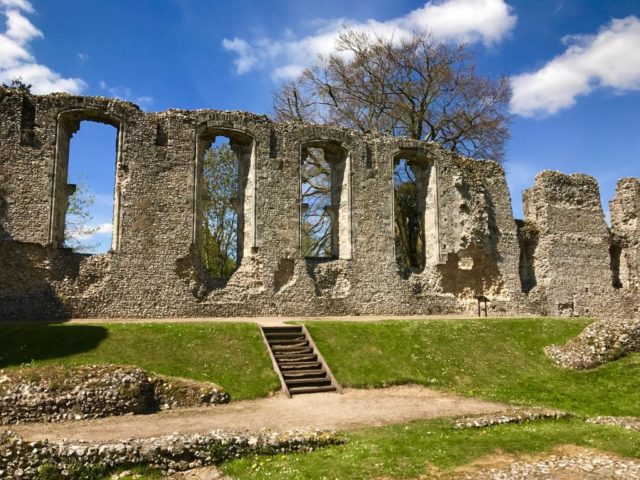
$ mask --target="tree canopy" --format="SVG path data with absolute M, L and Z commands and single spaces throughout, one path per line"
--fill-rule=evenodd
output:
M 298 120 L 339 125 L 365 132 L 375 131 L 422 140 L 438 142 L 446 148 L 464 155 L 501 161 L 504 153 L 504 146 L 509 136 L 509 119 L 508 108 L 511 92 L 508 79 L 504 77 L 496 79 L 477 73 L 473 52 L 465 44 L 455 45 L 437 42 L 426 33 L 395 41 L 356 31 L 345 31 L 339 37 L 335 51 L 326 57 L 320 57 L 315 65 L 308 68 L 296 79 L 283 85 L 274 95 L 274 113 L 277 121 Z

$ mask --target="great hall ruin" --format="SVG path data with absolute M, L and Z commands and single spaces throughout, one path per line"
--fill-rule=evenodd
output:
M 280 124 L 250 113 L 203 110 L 148 113 L 123 100 L 57 94 L 38 96 L 0 86 L 0 318 L 22 320 L 80 317 L 157 317 L 293 315 L 434 314 L 476 311 L 476 296 L 487 296 L 492 315 L 533 314 L 537 315 L 636 316 L 640 308 L 640 179 L 622 178 L 610 206 L 611 228 L 606 223 L 595 178 L 544 171 L 523 195 L 525 219 L 515 220 L 503 168 L 498 163 L 462 158 L 434 144 L 371 133 L 364 134 L 339 128 L 298 123 Z M 69 139 L 85 120 L 107 123 L 117 129 L 116 165 L 112 249 L 106 254 L 86 255 L 64 248 L 65 214 L 73 187 L 68 181 Z M 206 149 L 216 137 L 227 137 L 238 161 L 236 269 L 223 283 L 211 277 L 203 267 L 199 252 L 201 212 L 202 163 Z M 308 207 L 301 197 L 302 166 L 311 149 L 321 152 L 328 166 L 331 189 L 325 209 L 329 218 L 327 255 L 310 257 L 303 247 L 303 218 Z M 411 166 L 416 178 L 415 195 L 423 246 L 419 264 L 407 266 L 397 262 L 393 171 L 400 162 Z

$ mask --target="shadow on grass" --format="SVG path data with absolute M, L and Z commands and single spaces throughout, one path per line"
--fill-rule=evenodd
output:
M 108 330 L 100 326 L 72 325 L 61 326 L 47 325 L 0 325 L 0 368 L 19 365 L 40 360 L 62 358 L 92 350 L 108 337 Z

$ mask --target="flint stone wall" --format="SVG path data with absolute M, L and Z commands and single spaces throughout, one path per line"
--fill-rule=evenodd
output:
M 309 452 L 328 446 L 344 444 L 344 440 L 332 431 L 292 431 L 283 433 L 263 431 L 256 434 L 213 431 L 207 434 L 174 435 L 137 440 L 132 439 L 109 443 L 86 442 L 80 441 L 72 442 L 66 441 L 56 442 L 40 441 L 28 442 L 12 431 L 0 431 L 0 478 L 8 480 L 26 480 L 48 478 L 65 478 L 71 480 L 81 480 L 101 477 L 114 470 L 133 465 L 146 465 L 167 474 L 213 465 L 218 465 L 225 461 L 256 454 L 273 455 L 300 452 Z
M 160 377 L 136 367 L 127 367 L 104 365 L 90 365 L 71 367 L 49 367 L 45 369 L 30 367 L 6 372 L 0 371 L 0 425 L 34 422 L 50 422 L 88 419 L 131 414 L 144 414 L 174 408 L 216 405 L 229 402 L 230 397 L 222 388 L 214 384 L 194 382 L 175 378 Z
M 475 295 L 487 295 L 493 314 L 557 314 L 571 298 L 573 314 L 593 313 L 592 299 L 602 293 L 603 302 L 619 298 L 623 315 L 637 310 L 637 282 L 617 289 L 612 286 L 607 243 L 610 234 L 593 196 L 596 181 L 583 178 L 581 186 L 562 174 L 543 174 L 529 194 L 528 222 L 543 233 L 523 257 L 522 229 L 516 225 L 503 169 L 493 161 L 477 161 L 457 156 L 432 143 L 301 123 L 279 124 L 251 113 L 205 110 L 146 113 L 130 103 L 112 99 L 61 94 L 33 96 L 0 87 L 0 318 L 17 320 L 77 317 L 152 317 L 175 316 L 428 314 L 476 311 Z M 68 140 L 83 119 L 99 121 L 117 126 L 119 143 L 116 161 L 114 233 L 113 250 L 105 255 L 83 255 L 59 248 L 67 179 L 64 162 Z M 215 284 L 205 274 L 197 254 L 198 158 L 203 144 L 217 134 L 250 141 L 247 182 L 243 204 L 243 259 L 226 285 Z M 311 142 L 339 145 L 348 152 L 349 216 L 341 210 L 340 227 L 348 230 L 349 257 L 321 261 L 300 255 L 300 166 L 302 146 Z M 393 159 L 403 153 L 420 156 L 430 167 L 425 231 L 429 253 L 423 272 L 402 273 L 394 260 Z M 637 249 L 639 231 L 624 227 L 618 235 Z M 568 273 L 565 259 L 558 249 L 571 253 L 575 268 Z M 533 275 L 534 288 L 522 288 L 525 275 Z M 554 221 L 564 210 L 581 214 Z M 569 279 L 576 274 L 585 281 L 573 287 Z M 619 202 L 621 212 L 627 212 L 633 202 Z

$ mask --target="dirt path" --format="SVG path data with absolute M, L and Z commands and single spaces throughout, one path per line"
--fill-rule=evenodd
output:
M 344 394 L 326 393 L 299 396 L 289 399 L 282 395 L 249 401 L 240 401 L 214 407 L 168 411 L 152 415 L 115 417 L 104 419 L 58 423 L 17 425 L 10 428 L 29 440 L 39 440 L 47 438 L 52 441 L 66 438 L 70 440 L 111 441 L 128 438 L 143 438 L 174 433 L 205 433 L 215 429 L 242 431 L 256 431 L 262 429 L 281 431 L 296 429 L 331 429 L 344 430 L 367 426 L 377 426 L 405 422 L 410 420 L 493 412 L 505 409 L 505 405 L 449 395 L 419 386 L 399 386 L 390 388 L 365 390 L 346 389 Z

